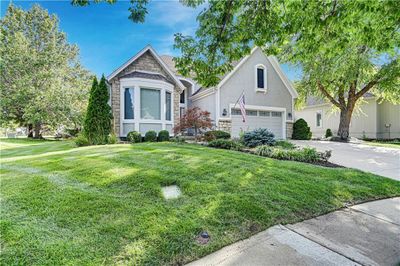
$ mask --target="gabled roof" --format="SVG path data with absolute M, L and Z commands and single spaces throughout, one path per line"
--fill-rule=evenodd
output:
M 262 50 L 262 53 L 271 64 L 274 69 L 275 70 L 289 92 L 293 98 L 297 98 L 298 94 L 293 85 L 288 79 L 282 70 L 275 56 L 265 56 L 264 52 Z M 239 61 L 234 63 L 236 64 L 231 72 L 224 76 L 217 86 L 217 88 L 219 88 L 231 78 L 240 68 L 252 55 L 253 53 L 259 49 L 262 49 L 259 47 L 254 47 L 249 55 L 248 55 Z
M 185 89 L 185 87 L 172 71 L 165 63 L 150 45 L 148 45 L 140 51 L 121 66 L 113 72 L 107 77 L 108 82 L 109 81 L 117 75 L 146 52 L 149 51 L 156 60 L 161 66 L 170 76 L 179 87 L 181 90 Z
M 164 75 L 156 73 L 152 73 L 141 71 L 135 71 L 131 72 L 120 77 L 123 78 L 143 78 L 147 79 L 160 80 L 169 83 L 173 83 L 168 79 L 164 76 Z

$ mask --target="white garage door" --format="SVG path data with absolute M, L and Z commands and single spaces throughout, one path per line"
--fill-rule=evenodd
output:
M 245 132 L 253 130 L 259 128 L 265 128 L 274 133 L 276 139 L 283 139 L 283 130 L 282 126 L 283 122 L 283 112 L 268 111 L 250 110 L 246 110 L 246 121 L 244 122 L 242 121 L 242 117 L 239 109 L 232 109 L 231 115 L 232 121 L 232 126 L 231 133 L 233 137 L 238 137 L 241 132 Z

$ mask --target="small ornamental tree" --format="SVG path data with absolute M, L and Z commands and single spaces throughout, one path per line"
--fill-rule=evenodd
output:
M 293 139 L 302 140 L 307 140 L 311 139 L 312 134 L 310 130 L 310 128 L 307 123 L 304 119 L 297 119 L 293 126 L 293 132 L 292 137 Z
M 84 125 L 84 133 L 88 140 L 90 144 L 107 144 L 109 135 L 111 132 L 111 108 L 108 103 L 109 96 L 105 78 L 103 74 L 99 84 L 97 81 L 96 77 L 94 78 L 91 91 Z
M 197 107 L 192 107 L 194 108 L 189 108 L 186 113 L 182 116 L 179 122 L 174 128 L 174 132 L 175 134 L 180 133 L 188 129 L 194 129 L 194 133 L 196 138 L 199 130 L 203 130 L 210 129 L 212 126 L 210 115 L 209 111 L 204 111 Z

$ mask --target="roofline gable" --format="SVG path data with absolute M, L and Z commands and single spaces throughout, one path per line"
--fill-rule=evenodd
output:
M 297 98 L 298 94 L 290 80 L 288 80 L 288 79 L 282 70 L 275 56 L 266 56 L 262 50 L 262 53 L 265 57 L 271 64 L 274 69 L 293 98 Z M 220 89 L 222 85 L 226 83 L 240 68 L 253 54 L 253 53 L 259 49 L 261 49 L 261 48 L 257 46 L 252 49 L 250 54 L 244 57 L 234 68 L 230 73 L 221 80 L 217 86 L 217 89 Z
M 185 87 L 182 83 L 169 68 L 163 61 L 160 57 L 152 47 L 151 45 L 148 45 L 145 47 L 126 62 L 121 66 L 114 71 L 108 76 L 107 75 L 107 80 L 109 81 L 117 75 L 123 70 L 145 53 L 149 51 L 156 60 L 161 66 L 173 79 L 180 89 L 184 90 L 186 88 Z

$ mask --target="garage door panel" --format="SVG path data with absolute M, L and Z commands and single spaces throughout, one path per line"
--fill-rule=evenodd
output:
M 247 132 L 259 128 L 266 128 L 272 132 L 273 132 L 276 138 L 279 139 L 283 138 L 282 126 L 283 120 L 282 122 L 282 117 L 262 116 L 247 116 L 244 124 L 240 115 L 232 115 L 232 128 L 231 133 L 233 137 L 238 137 L 242 131 Z

